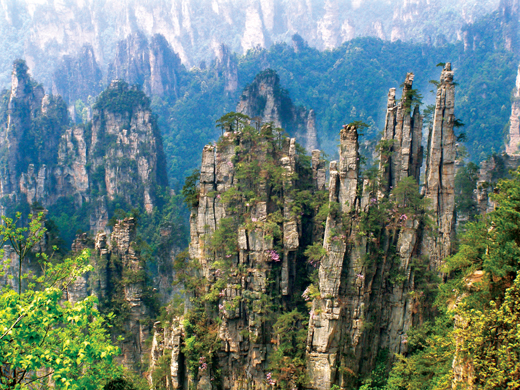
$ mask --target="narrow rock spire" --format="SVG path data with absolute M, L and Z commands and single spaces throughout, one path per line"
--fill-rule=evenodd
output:
M 520 66 L 519 66 L 516 80 L 516 84 L 515 88 L 513 92 L 513 99 L 512 103 L 510 120 L 509 135 L 509 141 L 506 147 L 506 153 L 509 155 L 519 154 L 520 152 L 519 148 L 520 144 L 520 81 Z
M 453 129 L 455 120 L 454 110 L 455 88 L 453 81 L 453 73 L 450 62 L 446 64 L 440 78 L 440 84 L 437 91 L 433 126 L 430 133 L 429 140 L 424 190 L 425 197 L 431 199 L 431 208 L 437 218 L 438 230 L 438 238 L 428 237 L 424 244 L 423 253 L 428 253 L 430 257 L 430 265 L 436 270 L 443 259 L 450 255 L 455 223 L 454 212 L 455 207 L 454 196 L 454 183 L 456 150 L 455 137 Z

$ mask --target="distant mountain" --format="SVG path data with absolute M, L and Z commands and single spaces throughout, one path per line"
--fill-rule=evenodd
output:
M 37 78 L 50 88 L 50 78 L 58 60 L 65 55 L 77 55 L 85 44 L 91 45 L 101 69 L 105 70 L 117 51 L 117 42 L 134 33 L 142 33 L 148 37 L 157 34 L 162 34 L 186 66 L 190 67 L 215 57 L 222 42 L 231 48 L 232 52 L 243 53 L 252 48 L 267 47 L 276 42 L 287 42 L 297 32 L 312 46 L 322 50 L 336 47 L 356 37 L 375 36 L 385 40 L 442 43 L 462 39 L 461 27 L 498 8 L 500 0 L 462 0 L 454 2 L 447 0 L 236 0 L 165 0 L 142 1 L 136 0 L 106 1 L 68 0 L 57 2 L 46 0 L 0 0 L 0 87 L 9 84 L 11 64 L 16 58 L 24 57 Z

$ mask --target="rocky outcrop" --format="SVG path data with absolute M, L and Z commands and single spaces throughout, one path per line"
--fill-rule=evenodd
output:
M 268 69 L 258 74 L 252 83 L 244 89 L 239 102 L 235 111 L 245 114 L 254 119 L 257 118 L 263 123 L 272 122 L 275 127 L 282 128 L 292 137 L 296 138 L 297 142 L 304 146 L 310 154 L 318 145 L 316 119 L 315 114 L 313 110 L 308 111 L 304 108 L 295 106 L 288 95 L 288 92 L 281 87 L 279 76 L 272 70 Z
M 205 309 L 208 317 L 219 316 L 219 322 L 209 326 L 207 332 L 220 339 L 220 347 L 209 356 L 183 357 L 172 347 L 171 367 L 182 367 L 181 359 L 200 359 L 198 372 L 187 371 L 185 386 L 210 389 L 212 380 L 221 371 L 220 383 L 224 388 L 241 389 L 247 383 L 258 388 L 265 388 L 271 354 L 276 345 L 273 327 L 278 315 L 270 311 L 276 306 L 292 307 L 291 297 L 300 294 L 303 289 L 298 277 L 299 269 L 307 267 L 299 254 L 305 241 L 303 231 L 312 231 L 312 222 L 303 227 L 303 219 L 308 220 L 310 210 L 295 211 L 294 206 L 303 185 L 311 185 L 305 190 L 313 192 L 317 189 L 313 184 L 313 171 L 316 183 L 324 186 L 325 172 L 320 154 L 316 150 L 314 170 L 305 168 L 296 149 L 295 139 L 272 137 L 277 133 L 269 123 L 257 130 L 252 127 L 225 133 L 217 145 L 207 145 L 202 152 L 198 204 L 192 211 L 190 219 L 191 233 L 190 256 L 201 268 L 197 271 L 206 283 L 205 291 L 216 295 L 207 295 Z M 160 346 L 178 343 L 175 339 L 167 340 L 169 332 L 175 333 L 176 325 L 161 324 L 161 330 L 156 332 L 157 360 L 171 352 L 159 352 L 167 348 Z M 193 292 L 185 307 L 189 310 L 200 297 L 200 291 Z M 185 337 L 204 337 L 200 334 L 187 333 Z M 172 378 L 181 378 L 172 368 L 170 372 Z M 258 170 L 256 174 L 249 176 L 249 169 Z M 179 384 L 173 384 L 171 388 L 181 388 Z M 171 383 L 180 383 L 178 379 L 172 379 Z
M 73 303 L 92 295 L 98 296 L 99 302 L 99 309 L 103 312 L 115 312 L 118 316 L 118 322 L 111 331 L 114 343 L 120 335 L 125 339 L 117 342 L 122 351 L 118 359 L 125 367 L 138 371 L 144 371 L 145 356 L 149 356 L 150 348 L 145 343 L 151 333 L 151 325 L 150 290 L 147 284 L 147 277 L 144 264 L 136 238 L 136 222 L 134 218 L 127 218 L 116 222 L 111 233 L 100 231 L 93 239 L 85 233 L 77 236 L 72 245 L 72 250 L 75 255 L 87 248 L 91 251 L 91 264 L 95 267 L 92 271 L 79 277 L 66 291 L 66 299 Z
M 0 195 L 4 200 L 2 207 L 9 207 L 10 205 L 26 201 L 30 204 L 35 201 L 48 197 L 50 183 L 52 175 L 52 167 L 57 165 L 57 151 L 64 128 L 68 123 L 67 109 L 61 98 L 45 95 L 43 88 L 33 82 L 28 74 L 28 69 L 24 61 L 16 61 L 13 68 L 12 83 L 6 121 L 0 128 L 1 133 L 0 142 L 2 161 L 0 180 Z
M 123 329 L 124 340 L 121 345 L 121 361 L 125 366 L 133 368 L 141 368 L 140 364 L 144 363 L 144 359 L 149 353 L 149 348 L 144 344 L 151 332 L 151 328 L 145 319 L 150 316 L 150 311 L 145 302 L 145 274 L 143 262 L 139 255 L 136 240 L 136 221 L 132 218 L 127 218 L 115 224 L 113 231 L 107 239 L 108 247 L 103 247 L 103 237 L 96 237 L 96 247 L 99 255 L 108 257 L 108 264 L 116 270 L 112 273 L 108 273 L 109 277 L 106 284 L 113 289 L 106 292 L 114 300 L 114 295 L 118 295 L 124 306 L 120 312 L 125 318 Z
M 361 177 L 357 124 L 345 125 L 340 133 L 339 160 L 330 162 L 327 214 L 324 231 L 307 226 L 303 222 L 309 215 L 294 215 L 291 207 L 303 194 L 290 191 L 302 184 L 295 179 L 306 180 L 298 163 L 294 139 L 282 141 L 273 139 L 269 125 L 264 125 L 256 138 L 243 131 L 226 132 L 217 145 L 208 145 L 203 150 L 198 205 L 192 210 L 190 256 L 201 267 L 196 269 L 205 280 L 204 311 L 208 317 L 219 315 L 218 334 L 209 324 L 207 332 L 214 332 L 221 344 L 211 359 L 211 366 L 202 358 L 197 372 L 186 371 L 186 378 L 199 388 L 212 388 L 211 379 L 215 369 L 222 370 L 222 387 L 240 389 L 274 384 L 269 368 L 277 347 L 272 328 L 273 317 L 262 316 L 263 302 L 279 303 L 283 309 L 274 318 L 290 311 L 299 290 L 298 279 L 305 278 L 307 270 L 299 261 L 299 253 L 310 244 L 324 242 L 319 256 L 309 263 L 319 267 L 317 285 L 308 286 L 302 295 L 307 300 L 312 296 L 306 344 L 306 388 L 328 390 L 334 385 L 350 389 L 373 369 L 379 351 L 387 349 L 391 355 L 407 352 L 407 330 L 426 319 L 428 305 L 422 269 L 437 270 L 444 256 L 449 255 L 453 228 L 454 200 L 452 171 L 454 160 L 453 125 L 453 74 L 448 63 L 441 74 L 434 123 L 430 131 L 424 196 L 420 192 L 418 183 L 422 160 L 422 118 L 418 109 L 414 107 L 413 74 L 407 74 L 400 102 L 396 102 L 394 89 L 390 89 L 385 130 L 379 150 L 381 163 L 378 177 Z M 315 196 L 325 188 L 325 169 L 318 150 L 312 153 L 312 166 L 308 173 Z M 179 342 L 166 340 L 168 331 L 177 327 L 163 324 L 157 334 L 155 362 L 171 354 L 160 346 Z M 283 169 L 277 176 L 281 182 L 275 187 L 266 164 L 270 160 Z M 438 237 L 430 231 L 428 220 L 430 213 L 441 233 Z M 295 388 L 294 377 L 280 375 L 275 378 Z M 278 218 L 279 238 L 272 234 L 273 219 Z M 176 352 L 176 367 L 189 357 Z M 275 106 L 266 99 L 267 113 L 277 113 Z M 269 146 L 274 141 L 280 144 L 279 153 Z M 195 303 L 186 303 L 189 314 Z
M 149 380 L 150 386 L 161 386 L 167 390 L 181 389 L 185 388 L 186 375 L 184 363 L 184 358 L 181 350 L 182 346 L 184 330 L 180 318 L 174 318 L 164 327 L 161 322 L 154 323 L 154 335 L 151 350 L 151 355 L 149 373 Z M 160 371 L 169 373 L 164 376 L 158 375 L 159 370 Z
M 380 169 L 383 173 L 383 180 L 387 190 L 393 187 L 404 178 L 412 176 L 419 182 L 420 169 L 422 165 L 422 158 L 423 152 L 421 144 L 422 128 L 422 118 L 419 112 L 418 106 L 414 106 L 412 99 L 413 73 L 408 73 L 405 80 L 400 103 L 396 103 L 395 96 L 395 88 L 391 88 L 388 95 L 387 112 L 382 140 L 386 141 L 386 145 L 382 146 L 388 149 L 381 155 L 380 164 Z
M 52 94 L 59 95 L 70 105 L 72 105 L 79 99 L 87 103 L 89 96 L 94 97 L 98 95 L 102 90 L 102 72 L 98 65 L 93 47 L 89 45 L 84 45 L 76 56 L 69 55 L 65 55 L 54 72 L 52 78 Z
M 136 33 L 128 36 L 125 40 L 118 42 L 115 57 L 108 67 L 108 75 L 107 77 L 108 81 L 118 79 L 123 80 L 132 85 L 137 84 L 143 87 L 143 89 L 148 95 L 165 96 L 176 98 L 178 95 L 178 75 L 181 64 L 178 55 L 176 54 L 163 36 L 158 34 L 153 36 L 149 40 L 141 33 Z
M 114 81 L 100 97 L 94 108 L 91 132 L 91 143 L 88 157 L 90 164 L 90 171 L 94 176 L 92 186 L 97 186 L 101 194 L 106 195 L 107 203 L 121 198 L 129 205 L 142 205 L 146 213 L 151 213 L 155 203 L 155 190 L 157 185 L 167 185 L 167 178 L 165 172 L 165 162 L 159 130 L 149 107 L 149 101 L 143 93 L 134 87 L 130 87 L 124 82 Z

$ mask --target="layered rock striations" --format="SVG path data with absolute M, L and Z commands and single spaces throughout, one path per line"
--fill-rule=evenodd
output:
M 454 213 L 455 208 L 454 195 L 455 166 L 456 154 L 456 138 L 454 132 L 454 124 L 456 119 L 454 114 L 455 96 L 455 86 L 453 82 L 453 73 L 450 63 L 447 63 L 442 72 L 439 86 L 436 97 L 433 127 L 428 139 L 428 144 L 424 190 L 424 197 L 431 200 L 431 209 L 435 216 L 438 229 L 438 235 L 425 239 L 423 251 L 429 255 L 431 264 L 435 270 L 440 266 L 442 259 L 450 255 L 452 250 L 452 242 L 454 238 L 454 226 L 455 222 Z
M 391 88 L 388 95 L 387 112 L 382 140 L 386 141 L 389 152 L 381 156 L 380 164 L 380 168 L 383 172 L 383 179 L 388 189 L 394 186 L 405 177 L 412 176 L 419 182 L 420 169 L 422 165 L 422 160 L 423 152 L 421 144 L 422 128 L 422 118 L 419 112 L 418 106 L 413 107 L 413 73 L 408 73 L 405 80 L 401 101 L 396 103 L 395 92 L 395 88 Z
M 252 83 L 244 89 L 236 110 L 236 111 L 254 118 L 259 118 L 263 122 L 272 122 L 275 127 L 283 128 L 291 137 L 295 137 L 298 142 L 306 148 L 309 153 L 318 148 L 318 142 L 315 112 L 312 110 L 307 111 L 305 108 L 295 106 L 288 95 L 288 92 L 281 87 L 279 77 L 273 70 L 268 69 L 257 75 Z
M 73 303 L 95 294 L 99 300 L 99 309 L 104 313 L 114 312 L 117 316 L 117 320 L 112 325 L 111 333 L 114 341 L 118 343 L 122 351 L 117 360 L 126 367 L 139 372 L 145 369 L 146 358 L 150 352 L 150 348 L 145 342 L 150 336 L 152 324 L 151 292 L 147 282 L 147 276 L 145 266 L 136 235 L 136 220 L 132 216 L 116 222 L 111 233 L 99 231 L 93 239 L 85 233 L 77 237 L 72 246 L 72 251 L 76 254 L 85 249 L 89 249 L 91 253 L 91 262 L 94 267 L 93 271 L 83 275 L 73 284 L 68 288 L 66 298 Z M 116 339 L 120 336 L 124 337 L 121 341 Z

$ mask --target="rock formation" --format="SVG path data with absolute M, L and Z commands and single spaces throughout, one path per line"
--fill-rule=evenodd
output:
M 89 96 L 94 97 L 98 95 L 102 90 L 102 72 L 98 65 L 93 48 L 89 45 L 85 45 L 81 49 L 77 56 L 66 55 L 62 58 L 60 63 L 54 72 L 52 78 L 52 94 L 61 96 L 67 104 L 72 105 L 79 99 L 87 103 Z
M 310 235 L 304 219 L 319 213 L 301 216 L 292 214 L 290 205 L 302 195 L 285 189 L 299 187 L 293 176 L 294 171 L 302 179 L 293 139 L 282 141 L 281 154 L 273 157 L 266 125 L 258 132 L 264 135 L 252 144 L 243 132 L 225 133 L 218 146 L 208 145 L 203 150 L 198 205 L 192 210 L 190 256 L 200 267 L 200 273 L 208 283 L 204 289 L 208 295 L 215 289 L 213 298 L 205 294 L 207 316 L 217 315 L 208 300 L 219 304 L 218 315 L 221 320 L 217 333 L 221 343 L 206 367 L 203 362 L 196 372 L 186 371 L 186 378 L 200 389 L 212 388 L 211 379 L 215 369 L 222 369 L 221 383 L 224 388 L 241 389 L 275 384 L 273 378 L 293 387 L 299 386 L 293 374 L 271 376 L 272 362 L 278 347 L 269 321 L 261 316 L 266 294 L 278 293 L 283 310 L 275 315 L 278 319 L 291 310 L 300 288 L 298 281 L 309 271 L 298 261 L 301 250 L 321 240 L 312 234 L 324 234 L 319 259 L 314 258 L 310 263 L 319 266 L 317 285 L 310 285 L 301 296 L 311 301 L 306 347 L 306 388 L 328 390 L 334 385 L 351 389 L 373 369 L 379 351 L 388 350 L 390 355 L 407 352 L 407 330 L 427 318 L 427 286 L 422 269 L 437 270 L 443 258 L 450 253 L 454 214 L 453 169 L 455 148 L 453 130 L 454 114 L 453 99 L 454 95 L 453 74 L 448 63 L 442 73 L 438 90 L 434 124 L 430 131 L 424 194 L 420 194 L 418 182 L 422 161 L 422 116 L 414 105 L 411 73 L 407 74 L 400 102 L 396 104 L 395 89 L 389 91 L 386 126 L 379 152 L 381 161 L 377 177 L 361 177 L 357 124 L 345 125 L 340 133 L 339 160 L 330 163 L 327 210 L 324 232 L 314 226 Z M 170 388 L 186 388 L 187 384 L 178 378 L 181 362 L 190 360 L 190 350 L 184 357 L 177 338 L 168 335 L 183 333 L 174 324 L 157 324 L 154 362 L 167 355 L 172 366 Z M 319 151 L 313 151 L 311 172 L 314 197 L 325 187 L 325 174 Z M 278 198 L 263 164 L 271 159 L 279 163 L 285 173 L 281 176 L 283 197 Z M 278 240 L 268 233 L 278 209 L 283 217 Z M 244 186 L 244 179 L 253 173 L 251 161 L 258 161 L 259 170 L 254 186 Z M 277 110 L 268 97 L 264 107 L 268 121 Z M 215 239 L 224 236 L 225 230 L 232 245 L 216 244 Z M 428 222 L 430 213 L 441 235 L 434 235 Z M 185 309 L 188 316 L 197 300 L 188 300 Z M 245 147 L 252 157 L 248 160 L 241 153 Z M 243 190 L 249 190 L 249 199 L 241 196 Z M 260 82 L 248 92 L 262 89 Z M 247 306 L 248 298 L 253 300 L 253 307 Z M 249 93 L 242 101 L 251 101 Z
M 353 385 L 358 375 L 366 375 L 374 363 L 375 351 L 387 348 L 391 354 L 406 352 L 406 333 L 413 323 L 421 321 L 421 298 L 424 293 L 417 282 L 413 264 L 423 256 L 429 256 L 429 267 L 436 270 L 443 258 L 450 254 L 454 215 L 453 170 L 455 151 L 453 128 L 453 74 L 448 63 L 442 73 L 437 96 L 436 114 L 430 138 L 424 198 L 433 199 L 431 209 L 442 236 L 436 239 L 425 227 L 423 211 L 410 206 L 412 193 L 408 192 L 408 200 L 404 200 L 402 191 L 415 191 L 418 200 L 418 187 L 413 187 L 407 178 L 418 180 L 422 157 L 420 143 L 422 136 L 422 120 L 417 108 L 411 117 L 410 92 L 414 75 L 407 75 L 400 104 L 395 105 L 395 89 L 390 90 L 384 136 L 381 144 L 379 190 L 365 180 L 361 188 L 356 172 L 359 164 L 354 153 L 357 145 L 356 129 L 348 125 L 342 130 L 340 140 L 340 161 L 331 163 L 329 192 L 331 204 L 337 203 L 337 209 L 343 211 L 347 217 L 330 212 L 327 221 L 324 244 L 326 254 L 320 262 L 320 299 L 315 299 L 309 327 L 308 352 L 308 371 L 312 388 L 326 390 L 336 383 L 343 387 Z M 367 227 L 365 218 L 383 207 L 386 198 L 391 202 L 390 219 L 386 228 Z
M 288 95 L 288 92 L 281 87 L 279 76 L 273 71 L 269 69 L 257 75 L 252 83 L 244 89 L 236 110 L 253 118 L 259 118 L 263 123 L 272 122 L 275 127 L 283 128 L 291 137 L 295 137 L 297 141 L 306 148 L 309 153 L 318 147 L 316 120 L 315 114 L 313 110 L 308 111 L 304 108 L 295 106 Z
M 223 77 L 225 84 L 224 90 L 231 93 L 236 91 L 238 87 L 238 67 L 237 60 L 231 52 L 228 46 L 223 44 L 219 45 L 216 51 L 216 58 L 214 67 L 218 77 Z
M 423 153 L 421 144 L 422 124 L 422 118 L 419 112 L 418 106 L 413 107 L 413 103 L 411 94 L 414 76 L 413 73 L 408 73 L 405 80 L 401 100 L 397 105 L 395 99 L 395 88 L 391 88 L 388 95 L 387 113 L 386 117 L 383 137 L 382 139 L 388 142 L 389 153 L 385 153 L 380 160 L 380 168 L 384 173 L 383 177 L 387 190 L 395 185 L 404 178 L 412 176 L 419 182 L 420 169 L 422 165 L 422 157 Z
M 61 98 L 45 94 L 43 88 L 30 80 L 25 63 L 17 62 L 14 67 L 6 123 L 0 124 L 2 153 L 2 173 L 0 177 L 0 195 L 3 199 L 3 214 L 17 205 L 38 202 L 48 209 L 62 199 L 73 198 L 76 207 L 82 207 L 85 202 L 92 206 L 90 228 L 95 232 L 104 228 L 109 218 L 107 206 L 120 197 L 131 207 L 141 206 L 150 214 L 155 204 L 156 185 L 167 185 L 165 162 L 160 135 L 145 95 L 122 82 L 115 82 L 99 97 L 91 125 L 69 127 L 69 119 L 66 106 Z
M 93 240 L 85 233 L 77 237 L 72 246 L 72 251 L 76 254 L 85 249 L 91 249 L 91 262 L 94 266 L 94 270 L 80 277 L 68 288 L 66 298 L 73 303 L 95 294 L 99 300 L 99 309 L 104 313 L 113 312 L 117 314 L 117 322 L 111 330 L 114 343 L 118 336 L 123 336 L 124 340 L 118 343 L 121 351 L 118 361 L 128 368 L 138 371 L 144 371 L 146 356 L 150 354 L 150 349 L 145 343 L 151 332 L 151 291 L 147 284 L 147 277 L 144 264 L 136 238 L 136 222 L 134 218 L 126 218 L 115 223 L 111 234 L 100 230 Z
M 132 85 L 137 84 L 143 87 L 143 89 L 148 95 L 165 96 L 177 98 L 178 92 L 178 74 L 181 66 L 179 57 L 173 50 L 164 37 L 158 34 L 151 37 L 150 41 L 141 33 L 136 33 L 128 36 L 125 40 L 118 42 L 114 60 L 109 64 L 107 77 L 108 81 L 118 79 L 123 80 Z
M 424 197 L 431 200 L 431 208 L 436 218 L 436 223 L 438 227 L 438 236 L 434 238 L 429 238 L 425 240 L 423 252 L 428 254 L 430 258 L 430 264 L 435 270 L 444 258 L 451 254 L 455 220 L 454 215 L 455 206 L 454 199 L 454 190 L 456 147 L 456 141 L 453 129 L 455 120 L 454 110 L 455 100 L 455 86 L 453 82 L 453 73 L 450 63 L 447 63 L 442 72 L 439 87 L 437 91 L 433 127 L 428 139 L 428 146 L 424 190 Z
M 513 92 L 512 102 L 511 113 L 509 124 L 509 138 L 508 142 L 506 146 L 506 154 L 511 155 L 519 154 L 520 152 L 519 148 L 520 144 L 520 67 L 519 67 L 517 76 L 516 81 L 516 86 Z
M 291 296 L 302 293 L 302 285 L 298 278 L 298 269 L 306 267 L 298 253 L 312 233 L 312 223 L 303 224 L 314 210 L 295 211 L 295 202 L 303 188 L 314 193 L 313 170 L 306 168 L 297 152 L 294 138 L 277 138 L 270 123 L 258 130 L 250 125 L 240 131 L 226 132 L 216 146 L 208 145 L 203 149 L 198 202 L 190 217 L 191 232 L 190 257 L 201 266 L 200 275 L 206 283 L 205 292 L 215 291 L 206 306 L 208 313 L 219 317 L 219 323 L 211 325 L 208 331 L 220 339 L 220 348 L 212 355 L 194 356 L 201 361 L 198 372 L 188 371 L 180 375 L 177 368 L 194 357 L 179 355 L 178 326 L 160 323 L 154 340 L 153 361 L 158 362 L 161 356 L 171 355 L 171 389 L 180 388 L 180 383 L 194 383 L 199 388 L 209 388 L 217 370 L 221 372 L 220 383 L 225 388 L 239 389 L 247 385 L 264 388 L 269 365 L 269 357 L 276 344 L 272 327 L 276 319 L 270 314 L 275 307 L 291 305 Z M 314 157 L 317 165 L 314 169 L 315 182 L 323 187 L 325 176 L 320 154 L 316 150 Z M 186 304 L 186 308 L 193 308 L 199 295 L 195 294 Z M 249 176 L 250 169 L 258 173 Z M 194 336 L 187 331 L 185 337 Z M 252 193 L 259 195 L 250 199 Z

